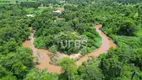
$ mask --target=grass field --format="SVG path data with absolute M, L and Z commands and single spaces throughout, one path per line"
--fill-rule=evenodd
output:
M 25 2 L 36 2 L 38 0 L 0 0 L 0 5 L 3 4 L 16 4 L 16 1 L 18 1 L 18 3 Z
M 29 14 L 40 14 L 49 7 L 39 7 L 38 9 L 32 8 L 25 8 L 25 11 Z
M 25 10 L 28 14 L 39 14 L 42 13 L 46 9 L 47 9 L 47 7 L 40 7 L 38 9 L 34 9 L 34 8 L 25 8 Z M 0 0 L 0 6 L 8 6 L 9 4 L 16 4 L 16 2 L 17 0 Z M 36 2 L 37 0 L 18 0 L 18 3 L 20 3 L 20 2 Z M 7 3 L 6 1 L 8 1 Z M 11 1 L 9 2 L 9 1 Z

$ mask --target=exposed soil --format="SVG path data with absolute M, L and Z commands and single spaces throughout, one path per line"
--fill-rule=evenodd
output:
M 82 56 L 80 53 L 73 54 L 69 55 L 63 53 L 57 52 L 55 53 L 50 55 L 51 62 L 49 63 L 56 65 L 57 65 L 57 62 L 62 59 L 66 57 L 68 57 L 76 61 L 77 60 Z

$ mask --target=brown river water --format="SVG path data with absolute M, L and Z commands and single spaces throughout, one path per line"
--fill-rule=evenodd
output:
M 105 53 L 112 47 L 116 47 L 116 45 L 107 35 L 103 33 L 100 29 L 102 26 L 100 23 L 99 25 L 93 26 L 97 29 L 96 30 L 102 38 L 102 43 L 100 47 L 96 50 L 95 51 L 88 54 L 79 59 L 76 63 L 77 65 L 81 65 L 82 63 L 83 62 L 87 60 L 89 56 L 93 56 L 98 57 L 100 54 Z
M 61 73 L 62 71 L 60 66 L 56 66 L 49 63 L 50 62 L 50 58 L 49 56 L 50 52 L 47 50 L 43 49 L 39 49 L 35 48 L 34 43 L 33 45 L 34 39 L 34 33 L 35 32 L 31 33 L 30 40 L 25 40 L 27 41 L 23 42 L 23 46 L 31 48 L 33 51 L 33 55 L 34 57 L 38 57 L 38 62 L 39 60 L 40 64 L 35 66 L 38 68 L 41 69 L 47 68 L 48 72 Z M 95 25 L 97 26 L 93 26 L 95 27 L 97 32 L 99 33 L 102 38 L 102 43 L 100 47 L 98 49 L 91 53 L 89 53 L 81 58 L 77 61 L 76 60 L 76 65 L 81 65 L 82 63 L 83 62 L 87 60 L 89 56 L 94 56 L 96 57 L 103 53 L 107 52 L 109 49 L 109 48 L 114 47 L 116 47 L 116 44 L 110 39 L 109 38 L 106 34 L 105 34 L 99 29 L 103 26 L 101 25 Z M 30 29 L 31 30 L 32 30 L 31 26 Z

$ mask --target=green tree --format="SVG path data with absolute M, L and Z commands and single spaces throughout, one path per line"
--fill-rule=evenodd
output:
M 120 34 L 128 36 L 134 35 L 137 29 L 136 25 L 133 23 L 129 21 L 125 21 L 127 22 L 122 22 L 124 23 L 120 24 L 120 31 L 117 33 Z
M 59 80 L 80 80 L 79 75 L 78 77 L 77 67 L 78 66 L 76 66 L 74 61 L 67 57 L 63 59 L 58 62 L 60 66 L 61 66 L 63 71 L 65 72 L 61 74 L 59 78 Z
M 103 78 L 103 74 L 102 74 L 100 69 L 95 66 L 97 65 L 93 64 L 88 64 L 86 65 L 87 64 L 80 66 L 78 70 L 79 76 L 80 76 L 82 80 L 103 80 L 104 76 Z
M 29 70 L 31 71 L 27 74 L 25 79 L 23 80 L 58 80 L 58 78 L 56 74 L 51 73 L 47 72 L 47 70 L 31 69 L 33 70 Z

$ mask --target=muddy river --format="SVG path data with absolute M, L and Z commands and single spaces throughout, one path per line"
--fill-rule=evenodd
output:
M 33 51 L 33 56 L 38 58 L 38 60 L 40 64 L 35 66 L 40 69 L 42 69 L 47 68 L 48 72 L 62 73 L 61 72 L 61 68 L 60 66 L 56 66 L 49 63 L 50 62 L 50 58 L 49 56 L 50 52 L 48 50 L 40 49 L 35 48 L 34 43 L 33 45 L 34 39 L 34 31 L 31 33 L 30 40 L 25 40 L 27 41 L 23 42 L 23 46 L 31 48 Z M 97 25 L 93 27 L 97 28 L 96 29 L 96 30 L 102 38 L 102 43 L 100 47 L 98 49 L 91 53 L 89 53 L 81 58 L 77 61 L 76 60 L 76 65 L 81 65 L 82 63 L 83 62 L 87 60 L 89 56 L 94 56 L 96 57 L 103 53 L 107 52 L 109 49 L 109 48 L 114 47 L 116 47 L 116 45 L 111 39 L 110 40 L 108 36 L 103 33 L 100 29 L 102 26 L 103 25 Z M 30 29 L 32 30 L 31 26 Z

